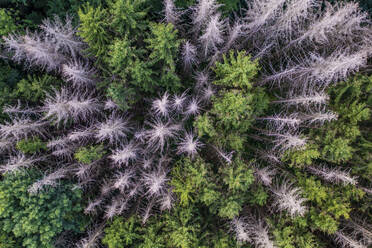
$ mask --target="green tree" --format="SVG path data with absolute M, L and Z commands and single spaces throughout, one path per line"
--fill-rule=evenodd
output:
M 145 40 L 147 44 L 147 49 L 151 52 L 149 56 L 151 63 L 154 67 L 155 72 L 157 67 L 160 70 L 158 74 L 159 78 L 159 83 L 161 87 L 163 87 L 172 92 L 176 92 L 180 87 L 180 80 L 176 74 L 176 66 L 178 51 L 181 42 L 177 36 L 178 31 L 174 27 L 172 24 L 160 24 L 150 23 L 150 36 Z
M 118 106 L 121 110 L 125 111 L 129 109 L 131 105 L 135 103 L 137 98 L 136 97 L 136 92 L 134 89 L 123 84 L 121 83 L 115 82 L 111 84 L 107 90 L 107 95 L 112 98 L 112 99 Z
M 29 75 L 25 78 L 21 80 L 17 83 L 16 87 L 13 92 L 14 97 L 21 98 L 29 102 L 36 103 L 42 101 L 45 97 L 47 92 L 52 90 L 53 87 L 57 88 L 60 84 L 60 81 L 56 78 L 52 76 L 44 74 L 45 75 L 39 76 L 33 75 Z
M 102 145 L 98 145 L 94 146 L 95 145 L 87 147 L 82 147 L 78 149 L 74 155 L 75 159 L 84 164 L 89 164 L 100 159 L 105 155 L 104 146 Z
M 56 237 L 64 231 L 82 232 L 85 224 L 82 213 L 82 192 L 74 188 L 71 183 L 61 183 L 61 186 L 57 188 L 51 188 L 47 191 L 32 196 L 27 190 L 40 176 L 37 172 L 33 170 L 28 171 L 22 171 L 15 174 L 6 174 L 0 184 L 0 226 L 3 232 L 16 237 L 22 244 L 22 246 L 32 248 L 53 248 L 53 242 Z
M 104 229 L 105 235 L 103 239 L 102 238 L 102 243 L 108 246 L 108 248 L 112 248 L 133 247 L 143 237 L 140 233 L 140 222 L 138 218 L 134 216 L 132 216 L 125 221 L 122 217 L 115 218 L 111 224 L 106 228 Z
M 1 8 L 0 11 L 0 37 L 5 36 L 15 31 L 17 28 L 15 21 L 12 16 L 10 12 L 6 9 Z
M 194 162 L 189 159 L 187 157 L 186 159 L 178 161 L 174 169 L 172 169 L 172 178 L 171 185 L 173 186 L 173 190 L 179 197 L 180 201 L 180 205 L 185 207 L 194 202 L 196 197 L 204 187 L 206 180 L 208 172 L 206 167 L 208 166 L 201 158 L 197 158 Z
M 89 46 L 88 51 L 99 59 L 106 54 L 109 41 L 109 38 L 107 30 L 108 28 L 108 18 L 109 16 L 107 10 L 99 6 L 95 8 L 88 3 L 84 5 L 79 9 L 78 13 L 80 21 L 79 30 L 78 34 Z
M 112 21 L 110 25 L 119 35 L 131 35 L 131 37 L 141 35 L 141 32 L 146 29 L 147 22 L 145 19 L 148 10 L 146 7 L 147 0 L 109 0 L 108 4 L 112 17 Z
M 223 62 L 217 62 L 214 69 L 213 69 L 216 74 L 216 80 L 212 83 L 226 87 L 233 87 L 248 90 L 252 87 L 252 80 L 257 76 L 259 69 L 258 64 L 258 60 L 252 61 L 250 56 L 246 56 L 246 51 L 240 51 L 235 55 L 235 51 L 230 51 L 229 56 L 223 55 Z
M 39 137 L 34 137 L 30 139 L 24 139 L 17 142 L 16 147 L 19 150 L 26 154 L 32 154 L 43 151 L 47 150 L 47 148 L 46 143 L 41 141 Z
M 166 234 L 168 247 L 183 248 L 189 248 L 198 247 L 199 239 L 197 235 L 199 230 L 200 230 L 200 226 L 198 222 L 197 216 L 193 215 L 193 208 L 176 208 L 174 212 L 165 216 L 165 221 L 167 224 L 164 230 Z
M 216 117 L 217 121 L 216 123 L 218 128 L 226 131 L 237 130 L 243 133 L 247 131 L 252 123 L 254 117 L 252 115 L 254 110 L 252 104 L 252 100 L 253 96 L 245 94 L 237 90 L 232 90 L 227 92 L 223 92 L 221 97 L 213 99 L 213 105 L 210 113 Z
M 321 184 L 321 182 L 313 177 L 309 177 L 304 174 L 297 174 L 297 178 L 299 179 L 299 184 L 302 188 L 305 196 L 310 202 L 310 210 L 307 215 L 309 225 L 314 229 L 318 229 L 324 232 L 332 234 L 337 231 L 341 218 L 348 219 L 351 211 L 352 211 L 351 204 L 354 201 L 360 201 L 364 195 L 363 191 L 360 190 L 351 185 L 346 187 L 342 186 Z
M 314 139 L 316 143 L 320 145 L 320 150 L 321 158 L 329 162 L 338 163 L 347 161 L 351 159 L 355 150 L 353 147 L 353 142 L 361 135 L 359 125 L 363 121 L 370 119 L 370 109 L 367 104 L 368 99 L 370 99 L 372 90 L 372 77 L 368 77 L 359 75 L 346 82 L 340 83 L 329 91 L 331 99 L 330 108 L 338 114 L 338 119 L 334 121 L 327 123 L 320 129 L 311 130 L 310 136 Z

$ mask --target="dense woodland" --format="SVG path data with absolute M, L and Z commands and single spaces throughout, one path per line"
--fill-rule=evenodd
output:
M 0 248 L 57 248 L 61 247 L 156 248 L 304 248 L 329 247 L 366 248 L 372 246 L 372 125 L 371 116 L 372 94 L 371 58 L 372 50 L 371 1 L 303 0 L 56 0 L 1 0 L 0 8 Z

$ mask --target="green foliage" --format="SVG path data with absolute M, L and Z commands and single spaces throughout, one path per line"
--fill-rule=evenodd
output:
M 194 122 L 194 126 L 197 130 L 199 136 L 206 136 L 218 146 L 229 147 L 234 150 L 239 151 L 243 151 L 247 132 L 254 122 L 255 117 L 263 112 L 268 106 L 268 97 L 260 90 L 253 90 L 252 93 L 245 92 L 234 89 L 227 91 L 222 91 L 220 96 L 213 97 L 212 102 L 212 108 L 207 112 L 197 118 Z M 258 98 L 262 99 L 262 104 L 254 104 Z
M 282 157 L 282 161 L 284 162 L 288 162 L 289 167 L 301 167 L 305 165 L 311 165 L 313 162 L 313 160 L 318 159 L 320 156 L 317 145 L 313 144 L 307 144 L 303 149 L 287 150 L 283 156 Z
M 95 8 L 88 3 L 84 5 L 79 9 L 78 13 L 80 20 L 79 30 L 78 34 L 89 46 L 89 52 L 94 55 L 99 59 L 107 52 L 107 46 L 109 41 L 109 37 L 107 32 L 108 22 L 108 15 L 107 10 L 99 6 Z
M 167 224 L 164 231 L 168 234 L 167 238 L 168 247 L 183 248 L 192 248 L 197 246 L 199 240 L 197 236 L 198 231 L 200 230 L 200 226 L 197 220 L 193 214 L 193 208 L 177 208 L 172 215 L 165 215 L 165 221 Z
M 341 138 L 336 138 L 335 139 L 333 135 L 327 135 L 325 138 L 326 143 L 323 148 L 322 153 L 322 158 L 329 161 L 337 163 L 347 161 L 352 157 L 354 149 L 350 146 L 350 140 L 345 139 L 340 137 Z
M 130 84 L 139 89 L 145 92 L 149 92 L 154 93 L 156 88 L 157 84 L 152 77 L 153 73 L 152 69 L 150 68 L 150 64 L 141 60 L 137 58 L 136 59 L 133 64 L 129 69 L 131 74 L 130 75 L 131 77 Z
M 107 152 L 103 150 L 103 145 L 99 145 L 93 146 L 94 145 L 87 147 L 80 147 L 74 155 L 75 159 L 84 164 L 89 164 L 102 158 L 106 153 Z
M 135 90 L 132 88 L 127 87 L 126 88 L 124 84 L 116 83 L 111 83 L 107 91 L 107 95 L 112 98 L 113 101 L 118 105 L 121 110 L 125 111 L 129 109 L 131 104 L 135 103 L 136 99 L 135 98 Z
M 118 34 L 122 35 L 126 34 L 127 35 L 131 34 L 132 35 L 139 35 L 146 27 L 146 22 L 144 19 L 147 14 L 147 9 L 145 8 L 145 4 L 148 0 L 109 0 L 108 5 L 112 16 L 112 20 L 110 25 Z
M 150 28 L 151 34 L 149 38 L 145 40 L 148 44 L 148 48 L 151 52 L 150 56 L 149 56 L 153 63 L 162 62 L 166 65 L 172 70 L 176 69 L 175 68 L 175 59 L 177 58 L 177 54 L 180 44 L 180 40 L 178 40 L 177 35 L 178 31 L 174 27 L 172 24 L 163 24 L 151 23 Z
M 1 7 L 0 12 L 0 37 L 5 36 L 13 32 L 17 29 L 15 22 L 10 13 L 7 9 L 2 9 Z
M 260 184 L 258 187 L 254 188 L 251 189 L 249 195 L 249 202 L 251 205 L 255 205 L 264 206 L 266 203 L 269 196 L 268 194 Z
M 206 166 L 207 166 L 201 158 L 197 158 L 194 162 L 187 158 L 178 162 L 175 167 L 172 171 L 172 179 L 171 184 L 173 187 L 173 192 L 179 196 L 181 206 L 187 206 L 191 203 L 195 201 L 194 197 L 203 189 L 203 186 L 206 182 L 206 177 L 208 172 Z
M 223 92 L 222 97 L 213 99 L 213 106 L 210 112 L 212 114 L 218 119 L 217 125 L 220 128 L 227 131 L 232 130 L 239 130 L 240 132 L 244 132 L 248 130 L 252 123 L 253 119 L 253 106 L 251 105 L 252 101 L 252 95 L 244 94 L 240 91 L 232 90 L 233 91 Z
M 238 52 L 236 57 L 234 51 L 230 51 L 229 57 L 223 54 L 223 63 L 217 62 L 215 66 L 214 71 L 216 74 L 216 80 L 212 83 L 226 87 L 233 87 L 248 90 L 252 88 L 252 81 L 258 73 L 259 68 L 258 65 L 258 60 L 252 61 L 250 56 L 245 56 L 246 52 L 242 51 Z
M 320 147 L 321 158 L 334 163 L 338 163 L 347 161 L 351 159 L 355 150 L 352 146 L 352 143 L 360 136 L 359 123 L 369 119 L 370 115 L 370 110 L 366 103 L 370 99 L 372 90 L 372 77 L 368 77 L 359 75 L 346 82 L 339 83 L 338 85 L 330 89 L 331 102 L 330 103 L 331 107 L 338 115 L 338 120 L 327 123 L 320 129 L 312 130 L 310 134 Z
M 25 101 L 36 103 L 42 101 L 45 97 L 47 92 L 51 90 L 54 86 L 59 86 L 59 80 L 52 76 L 45 74 L 40 77 L 35 75 L 27 75 L 27 79 L 23 79 L 18 82 L 15 89 L 13 93 L 15 97 L 24 99 Z
M 212 143 L 220 147 L 225 147 L 240 152 L 244 150 L 245 145 L 247 138 L 247 133 L 254 122 L 256 117 L 264 113 L 267 109 L 269 105 L 269 98 L 263 89 L 259 87 L 252 88 L 252 83 L 258 72 L 258 61 L 251 61 L 251 56 L 246 56 L 244 51 L 238 52 L 236 56 L 232 50 L 227 58 L 225 55 L 223 62 L 217 62 L 214 70 L 216 74 L 216 80 L 212 83 L 223 87 L 217 95 L 212 98 L 212 104 L 211 109 L 200 116 L 194 121 L 194 126 L 197 130 L 199 136 L 207 138 Z
M 17 83 L 20 79 L 21 76 L 19 71 L 4 62 L 0 62 L 0 122 L 4 117 L 2 111 L 1 111 L 3 106 L 11 103 L 15 100 L 14 97 L 13 89 Z
M 200 137 L 207 135 L 207 136 L 212 137 L 217 136 L 217 133 L 215 129 L 214 130 L 213 122 L 211 118 L 208 114 L 202 114 L 204 115 L 199 115 L 196 119 L 194 123 L 194 126 L 197 130 L 199 138 Z
M 195 159 L 181 157 L 171 169 L 170 186 L 176 196 L 176 203 L 173 210 L 151 217 L 145 225 L 136 215 L 115 218 L 107 227 L 102 243 L 110 248 L 118 247 L 149 248 L 222 248 L 243 247 L 233 240 L 225 227 L 227 221 L 250 210 L 271 204 L 269 187 L 254 182 L 251 160 L 253 156 L 246 147 L 264 149 L 250 138 L 257 131 L 253 129 L 256 117 L 276 113 L 278 104 L 268 111 L 269 103 L 268 91 L 254 84 L 259 72 L 259 63 L 244 51 L 231 51 L 213 66 L 215 87 L 218 91 L 210 103 L 202 105 L 203 112 L 193 123 L 203 143 L 208 144 Z M 184 75 L 178 71 L 181 39 L 188 30 L 179 31 L 171 24 L 158 23 L 162 17 L 163 0 L 91 0 L 85 1 L 69 0 L 63 1 L 39 0 L 5 0 L 0 4 L 6 8 L 0 10 L 0 36 L 28 27 L 33 30 L 46 16 L 72 14 L 73 19 L 77 11 L 80 20 L 79 35 L 88 46 L 88 52 L 95 57 L 83 58 L 96 62 L 100 77 L 98 96 L 104 93 L 116 103 L 123 112 L 133 107 L 137 114 L 142 112 L 143 100 L 165 91 L 177 92 L 184 86 L 195 82 L 191 75 Z M 372 77 L 360 75 L 346 82 L 341 82 L 329 90 L 331 110 L 338 114 L 338 120 L 303 130 L 309 141 L 304 149 L 286 151 L 281 158 L 283 167 L 289 167 L 287 172 L 301 189 L 308 211 L 303 217 L 291 218 L 284 214 L 271 214 L 268 218 L 270 233 L 274 234 L 277 247 L 296 248 L 327 247 L 316 238 L 315 234 L 332 235 L 354 211 L 371 218 L 371 200 L 356 186 L 339 185 L 319 180 L 305 172 L 308 165 L 319 164 L 335 167 L 352 167 L 352 175 L 358 175 L 358 186 L 370 185 L 372 176 L 371 133 L 370 107 L 372 103 Z M 4 175 L 0 184 L 0 247 L 52 247 L 56 237 L 65 231 L 74 239 L 85 223 L 81 217 L 81 192 L 63 181 L 60 188 L 53 188 L 38 195 L 30 195 L 27 190 L 41 175 L 32 170 L 14 175 Z M 46 92 L 60 85 L 58 78 L 33 71 L 31 76 L 17 65 L 2 61 L 0 67 L 0 107 L 15 103 L 17 99 L 35 106 L 44 100 Z M 79 148 L 74 155 L 76 160 L 84 164 L 89 164 L 102 158 L 106 153 L 102 145 L 92 145 Z M 26 154 L 40 153 L 46 150 L 46 144 L 37 137 L 17 141 L 16 148 Z M 217 0 L 225 15 L 231 15 L 244 0 Z M 232 163 L 227 164 L 216 152 L 217 148 L 227 152 L 233 152 Z M 177 6 L 185 7 L 194 4 L 197 0 L 174 0 Z M 202 72 L 208 65 L 200 63 L 197 69 Z M 104 169 L 105 176 L 111 176 L 111 171 Z M 270 90 L 273 96 L 278 91 L 275 87 Z M 279 61 L 272 61 L 274 67 L 280 66 Z M 192 120 L 184 122 L 187 129 Z
M 151 23 L 150 28 L 151 33 L 149 38 L 145 40 L 148 45 L 147 47 L 151 52 L 149 56 L 152 64 L 156 67 L 160 67 L 159 80 L 161 86 L 172 92 L 177 92 L 180 87 L 180 80 L 175 72 L 176 68 L 176 63 L 178 51 L 181 41 L 177 37 L 177 31 L 172 24 L 159 24 Z M 157 71 L 156 69 L 153 71 Z
M 278 229 L 274 230 L 273 234 L 274 234 L 276 242 L 278 246 L 278 247 L 289 248 L 295 248 L 295 246 L 291 244 L 295 243 L 294 242 L 293 228 L 291 226 L 287 226 L 280 230 L 281 229 Z
M 243 162 L 242 160 L 238 159 L 236 159 L 232 166 L 221 167 L 220 169 L 223 176 L 223 178 L 222 179 L 227 186 L 229 191 L 234 192 L 232 193 L 242 192 L 246 192 L 254 181 L 253 170 L 248 168 L 248 165 Z
M 109 248 L 121 247 L 142 248 L 234 248 L 243 247 L 235 242 L 227 233 L 217 228 L 221 223 L 214 222 L 216 219 L 203 209 L 196 205 L 192 204 L 187 207 L 176 206 L 172 211 L 166 212 L 161 215 L 150 217 L 146 224 L 141 224 L 140 220 L 136 216 L 132 216 L 126 219 L 122 217 L 118 217 L 107 226 L 104 231 L 103 243 Z
M 47 18 L 52 18 L 56 15 L 62 18 L 64 18 L 68 15 L 73 18 L 73 22 L 76 26 L 77 22 L 75 18 L 77 12 L 81 5 L 88 2 L 93 5 L 97 5 L 106 1 L 102 0 L 88 0 L 84 1 L 74 0 L 2 0 L 0 4 L 1 7 L 9 10 L 14 21 L 16 23 L 17 29 L 23 29 L 28 28 L 32 29 L 41 23 L 43 19 Z
M 242 209 L 242 205 L 241 202 L 235 199 L 233 198 L 235 197 L 231 197 L 222 202 L 221 206 L 218 211 L 218 215 L 223 218 L 233 219 L 233 218 L 238 216 Z
M 302 187 L 304 195 L 312 204 L 310 206 L 310 210 L 307 216 L 309 219 L 309 223 L 311 227 L 331 234 L 337 231 L 340 219 L 341 218 L 348 219 L 351 211 L 351 201 L 359 201 L 364 195 L 362 191 L 357 189 L 353 186 L 348 187 L 328 185 L 324 185 L 313 177 L 298 174 L 299 184 Z
M 119 40 L 115 40 L 113 44 L 109 46 L 108 59 L 108 63 L 114 73 L 117 73 L 124 81 L 145 92 L 153 92 L 155 88 L 156 84 L 152 78 L 153 71 L 151 69 L 149 64 L 141 60 L 141 55 L 145 52 L 142 50 L 138 50 L 133 47 L 127 37 L 123 37 L 125 38 Z M 125 93 L 121 98 L 125 97 Z M 124 91 L 126 90 L 122 89 Z
M 245 194 L 249 191 L 254 179 L 252 169 L 249 168 L 249 164 L 240 159 L 236 159 L 231 165 L 219 168 L 218 173 L 213 172 L 212 165 L 207 163 L 198 157 L 195 161 L 185 158 L 177 162 L 176 166 L 172 171 L 172 179 L 171 183 L 173 192 L 177 194 L 181 206 L 186 207 L 192 204 L 203 204 L 208 207 L 211 213 L 216 214 L 223 218 L 227 218 L 231 219 L 239 214 L 243 204 L 249 197 Z
M 16 242 L 14 237 L 15 236 L 13 236 L 9 234 L 1 233 L 0 236 L 0 247 L 3 248 L 11 248 L 18 247 L 21 245 Z
M 319 248 L 324 246 L 320 241 L 316 239 L 315 235 L 307 230 L 307 226 L 306 221 L 302 218 L 297 218 L 293 220 L 289 219 L 285 217 L 282 217 L 277 220 L 276 227 L 273 231 L 273 233 L 277 247 L 282 248 Z
M 164 244 L 164 238 L 161 234 L 162 228 L 164 224 L 156 219 L 152 219 L 154 220 L 151 220 L 150 225 L 142 226 L 141 230 L 144 234 L 140 236 L 142 237 L 140 238 L 144 241 L 138 244 L 138 248 L 165 248 L 167 244 Z
M 57 188 L 51 188 L 47 191 L 32 196 L 27 190 L 40 176 L 34 171 L 22 171 L 17 174 L 6 174 L 0 184 L 0 226 L 3 232 L 12 235 L 22 242 L 22 246 L 32 248 L 53 248 L 53 241 L 56 236 L 64 231 L 81 232 L 85 222 L 82 218 L 82 206 L 81 202 L 82 192 L 77 189 L 73 189 L 73 184 L 63 183 Z
M 39 152 L 47 150 L 47 148 L 46 143 L 41 141 L 39 137 L 34 137 L 31 139 L 24 139 L 17 142 L 16 147 L 17 149 L 21 151 L 25 154 L 33 154 Z
M 134 60 L 137 56 L 136 56 L 134 48 L 131 46 L 130 42 L 127 37 L 123 37 L 125 38 L 119 40 L 119 39 L 115 40 L 113 44 L 111 45 L 110 45 L 108 54 L 109 58 L 108 63 L 113 70 L 114 73 L 118 73 L 122 78 L 126 78 L 129 73 L 132 66 L 133 66 Z
M 113 222 L 104 230 L 105 234 L 104 239 L 103 237 L 102 243 L 108 246 L 108 248 L 113 248 L 132 247 L 142 237 L 139 233 L 140 229 L 139 221 L 134 215 L 125 221 L 122 217 L 115 218 Z

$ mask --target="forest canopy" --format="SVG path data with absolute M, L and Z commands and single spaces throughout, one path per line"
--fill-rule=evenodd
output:
M 115 248 L 309 248 L 318 247 L 367 248 L 372 246 L 372 123 L 371 119 L 372 89 L 371 59 L 372 51 L 371 1 L 294 0 L 57 0 L 0 0 L 0 248 L 67 248 L 71 247 L 90 248 L 100 247 Z

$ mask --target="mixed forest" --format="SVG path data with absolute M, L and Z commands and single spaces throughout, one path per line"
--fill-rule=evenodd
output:
M 328 248 L 367 248 L 372 246 L 372 124 L 371 117 L 372 95 L 372 1 L 309 0 L 1 0 L 0 5 L 0 248 L 96 248 Z

